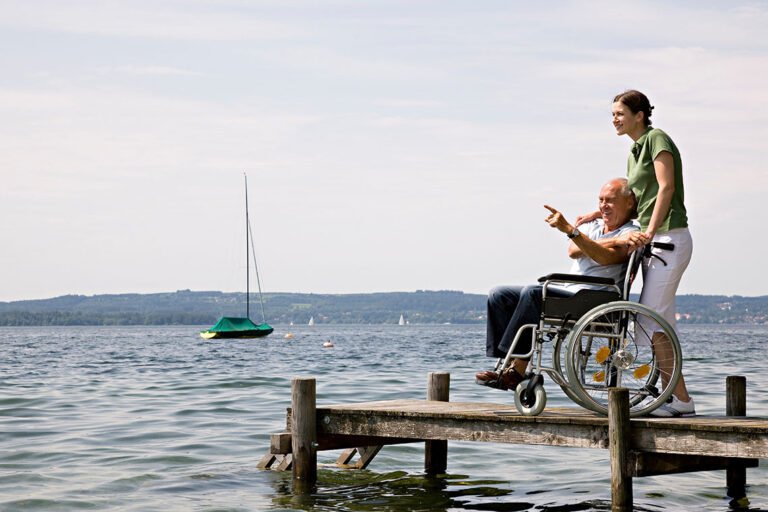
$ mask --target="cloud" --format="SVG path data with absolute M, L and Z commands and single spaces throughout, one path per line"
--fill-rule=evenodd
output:
M 213 41 L 257 40 L 278 39 L 284 40 L 305 36 L 313 32 L 309 27 L 287 22 L 273 21 L 244 8 L 223 4 L 224 9 L 218 8 L 215 3 L 135 0 L 130 2 L 106 2 L 95 0 L 83 0 L 75 2 L 61 2 L 54 0 L 44 0 L 32 2 L 21 0 L 6 0 L 2 2 L 3 15 L 0 19 L 0 26 L 16 29 L 118 37 Z
M 74 103 L 72 98 L 65 94 L 49 91 L 37 91 L 14 89 L 0 89 L 0 109 L 7 111 L 54 111 L 73 107 Z
M 102 74 L 121 74 L 147 76 L 202 76 L 203 73 L 195 71 L 179 68 L 167 66 L 139 66 L 119 65 L 117 66 L 103 66 L 96 69 L 97 73 Z
M 445 106 L 444 102 L 432 100 L 425 100 L 402 98 L 380 98 L 373 101 L 373 104 L 383 107 L 394 107 L 417 108 L 437 108 Z
M 236 169 L 255 162 L 268 162 L 277 168 L 294 158 L 287 153 L 268 150 L 302 127 L 317 121 L 317 116 L 279 111 L 277 107 L 242 107 L 234 105 L 224 109 L 221 104 L 126 91 L 98 92 L 77 89 L 52 93 L 45 91 L 0 89 L 0 106 L 5 106 L 5 122 L 0 130 L 0 160 L 7 192 L 26 197 L 82 196 L 104 183 L 122 184 L 130 180 L 176 176 L 180 170 L 196 172 L 212 168 L 226 169 L 230 164 Z

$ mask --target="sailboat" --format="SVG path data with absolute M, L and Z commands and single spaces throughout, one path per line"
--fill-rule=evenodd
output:
M 314 318 L 315 317 L 311 316 L 308 323 L 309 326 L 313 326 L 314 324 Z
M 253 251 L 254 265 L 256 272 L 261 307 L 262 323 L 257 325 L 250 320 L 250 269 L 249 244 L 253 250 L 253 237 L 250 225 L 248 209 L 248 195 L 247 176 L 244 172 L 245 184 L 246 239 L 246 317 L 221 317 L 213 327 L 200 333 L 201 337 L 205 339 L 222 338 L 253 338 L 266 336 L 273 332 L 273 328 L 266 323 L 260 281 L 255 258 L 255 251 Z
M 400 318 L 398 324 L 399 325 L 405 325 L 405 323 L 403 315 L 401 313 Z

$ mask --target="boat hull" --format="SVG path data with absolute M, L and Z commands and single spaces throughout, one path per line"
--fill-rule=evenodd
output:
M 267 336 L 273 332 L 272 328 L 267 329 L 232 332 L 220 332 L 202 331 L 200 334 L 203 339 L 221 339 L 226 338 L 230 339 L 235 338 L 255 338 Z
M 267 336 L 273 332 L 273 328 L 266 323 L 256 324 L 246 317 L 221 317 L 216 325 L 200 333 L 201 337 L 205 339 L 230 338 L 253 338 Z

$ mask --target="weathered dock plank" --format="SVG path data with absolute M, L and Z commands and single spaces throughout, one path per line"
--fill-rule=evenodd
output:
M 608 448 L 608 418 L 582 409 L 570 408 L 548 408 L 540 416 L 521 416 L 512 405 L 482 403 L 444 402 L 417 400 L 393 400 L 317 407 L 317 426 L 319 435 L 354 435 L 361 436 L 515 443 L 600 448 Z M 738 418 L 697 416 L 689 418 L 637 418 L 630 421 L 630 445 L 633 450 L 667 453 L 744 458 L 768 458 L 768 421 L 764 418 Z

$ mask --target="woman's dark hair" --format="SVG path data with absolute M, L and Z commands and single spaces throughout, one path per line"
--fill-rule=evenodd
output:
M 644 122 L 646 127 L 652 124 L 650 117 L 654 108 L 650 103 L 647 97 L 642 93 L 636 90 L 628 90 L 614 97 L 613 103 L 620 102 L 630 109 L 635 114 L 639 112 L 644 112 Z

